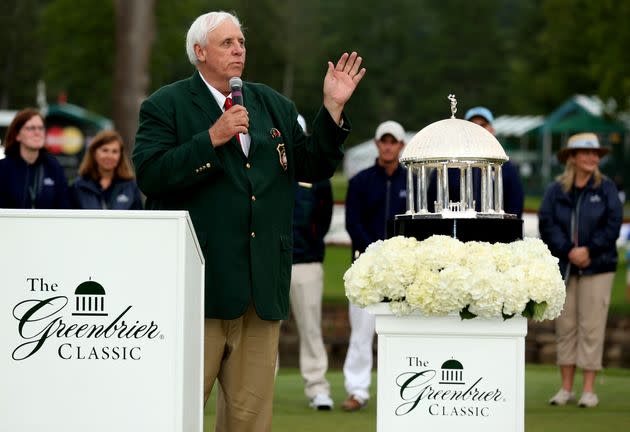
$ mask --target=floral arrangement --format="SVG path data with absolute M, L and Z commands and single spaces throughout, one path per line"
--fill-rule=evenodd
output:
M 517 314 L 539 321 L 556 318 L 562 310 L 565 298 L 565 286 L 559 270 L 557 258 L 553 257 L 545 244 L 539 239 L 530 238 L 510 243 L 463 242 L 447 236 L 435 235 L 423 241 L 400 236 L 372 243 L 347 271 L 344 276 L 346 295 L 351 302 L 361 307 L 387 301 L 395 315 L 404 315 L 417 311 L 426 316 L 442 316 L 458 313 L 464 319 L 477 317 L 507 319 Z

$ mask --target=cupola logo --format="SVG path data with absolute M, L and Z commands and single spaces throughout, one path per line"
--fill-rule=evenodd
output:
M 441 367 L 441 380 L 438 382 L 441 384 L 446 384 L 465 385 L 465 382 L 463 380 L 463 365 L 458 361 L 454 359 L 450 359 L 443 363 Z
M 401 402 L 395 407 L 394 412 L 396 416 L 403 416 L 417 410 L 431 416 L 458 416 L 489 417 L 494 413 L 491 407 L 506 403 L 507 399 L 502 389 L 494 384 L 488 383 L 485 377 L 476 374 L 474 364 L 471 372 L 470 366 L 465 378 L 463 363 L 452 357 L 448 360 L 439 362 L 440 368 L 433 368 L 430 361 L 417 356 L 406 356 L 404 361 L 405 367 L 395 378 L 396 392 Z
M 159 326 L 154 320 L 139 317 L 133 304 L 121 303 L 118 294 L 127 290 L 118 286 L 108 287 L 111 296 L 106 297 L 106 291 L 102 284 L 91 279 L 77 284 L 76 280 L 69 285 L 68 294 L 64 295 L 64 284 L 41 277 L 25 277 L 28 297 L 18 302 L 12 309 L 12 314 L 17 323 L 18 342 L 12 354 L 13 361 L 22 361 L 32 357 L 44 347 L 53 346 L 50 351 L 56 352 L 58 358 L 64 360 L 141 360 L 143 356 L 143 348 L 148 341 L 165 339 Z
M 83 282 L 76 287 L 75 294 L 75 310 L 71 315 L 78 316 L 105 316 L 109 315 L 105 311 L 105 290 L 101 284 L 95 281 L 90 280 Z

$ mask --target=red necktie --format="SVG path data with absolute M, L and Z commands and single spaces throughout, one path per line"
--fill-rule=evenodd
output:
M 229 110 L 233 105 L 233 101 L 231 97 L 227 97 L 225 101 L 224 106 L 225 111 Z M 238 134 L 235 135 L 235 136 L 240 145 L 240 138 L 239 134 Z

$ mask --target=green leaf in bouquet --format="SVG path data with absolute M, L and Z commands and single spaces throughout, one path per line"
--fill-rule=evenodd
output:
M 547 308 L 547 302 L 544 301 L 540 303 L 534 303 L 534 313 L 533 318 L 537 320 L 541 320 Z
M 460 318 L 463 320 L 468 319 L 472 319 L 476 317 L 477 317 L 477 315 L 469 311 L 469 306 L 471 305 L 467 305 L 459 312 Z
M 502 316 L 504 321 L 509 319 L 513 317 L 516 314 L 512 313 L 514 314 L 506 314 L 502 312 Z
M 534 314 L 534 306 L 535 302 L 533 300 L 529 300 L 521 314 L 523 317 L 528 318 L 533 318 Z
M 530 299 L 525 308 L 521 314 L 523 317 L 537 319 L 535 320 L 540 320 L 546 310 L 547 306 L 547 302 L 543 301 L 543 302 L 538 303 Z

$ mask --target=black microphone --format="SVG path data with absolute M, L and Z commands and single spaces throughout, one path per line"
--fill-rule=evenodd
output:
M 231 89 L 231 94 L 232 100 L 234 105 L 243 105 L 242 84 L 242 80 L 238 77 L 234 77 L 229 80 L 229 84 Z

